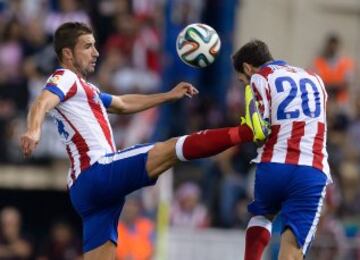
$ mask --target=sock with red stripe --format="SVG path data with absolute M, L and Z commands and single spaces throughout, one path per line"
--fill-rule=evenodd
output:
M 201 158 L 208 157 L 219 153 L 233 146 L 244 142 L 248 142 L 253 140 L 253 134 L 251 129 L 246 125 L 242 125 L 235 127 L 214 129 L 204 130 L 199 132 L 184 136 L 180 137 L 177 141 L 176 146 L 176 154 L 179 160 L 184 161 Z
M 263 216 L 255 216 L 250 219 L 247 229 L 246 234 L 245 255 L 244 260 L 261 260 L 262 255 L 271 238 L 271 234 L 272 222 L 267 219 Z

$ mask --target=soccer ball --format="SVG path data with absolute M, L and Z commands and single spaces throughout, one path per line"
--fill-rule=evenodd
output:
M 193 67 L 200 68 L 206 67 L 213 63 L 219 51 L 221 46 L 221 42 L 219 37 L 216 31 L 211 27 L 205 24 L 199 23 L 195 23 L 187 26 L 180 32 L 177 38 L 176 43 L 176 49 L 179 56 L 182 61 L 188 65 Z

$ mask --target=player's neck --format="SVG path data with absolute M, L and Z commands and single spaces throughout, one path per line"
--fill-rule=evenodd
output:
M 75 64 L 63 62 L 59 64 L 61 65 L 60 66 L 65 69 L 71 70 L 73 72 L 79 77 L 85 79 L 86 79 L 85 75 L 83 75 L 83 74 L 80 70 L 76 68 L 77 67 L 73 65 Z

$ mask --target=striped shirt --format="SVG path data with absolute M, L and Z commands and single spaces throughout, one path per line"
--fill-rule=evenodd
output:
M 80 173 L 95 163 L 98 159 L 106 154 L 111 153 L 116 151 L 113 135 L 106 110 L 106 106 L 110 105 L 111 101 L 110 95 L 103 93 L 95 86 L 87 82 L 69 69 L 59 68 L 50 76 L 44 89 L 49 91 L 55 94 L 59 97 L 61 102 L 53 109 L 49 113 L 56 123 L 60 137 L 65 145 L 70 161 L 70 167 L 67 180 L 69 188 L 72 185 Z
M 264 119 L 270 123 L 271 127 L 271 133 L 265 144 L 258 149 L 258 155 L 254 162 L 270 162 L 301 165 L 311 166 L 320 170 L 326 174 L 331 181 L 326 145 L 326 136 L 327 132 L 326 119 L 326 108 L 327 94 L 322 79 L 317 75 L 300 68 L 288 65 L 286 62 L 278 60 L 267 64 L 261 67 L 259 72 L 255 74 L 251 77 L 251 86 L 259 105 L 259 109 Z

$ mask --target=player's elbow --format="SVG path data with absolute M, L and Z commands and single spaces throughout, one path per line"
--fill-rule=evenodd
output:
M 124 114 L 128 114 L 129 108 L 125 102 L 124 102 L 120 96 L 116 96 L 115 98 L 114 96 L 110 105 L 107 110 L 109 113 Z

